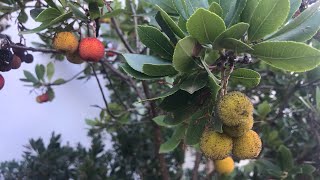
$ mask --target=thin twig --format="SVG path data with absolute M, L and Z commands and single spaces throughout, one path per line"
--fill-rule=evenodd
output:
M 37 48 L 22 46 L 17 45 L 13 44 L 8 45 L 12 48 L 20 49 L 24 50 L 33 51 L 31 52 L 36 52 L 51 53 L 58 53 L 56 54 L 63 53 L 56 50 L 50 49 Z
M 230 69 L 227 76 L 224 78 L 224 82 L 225 81 L 223 85 L 224 93 L 224 95 L 227 94 L 227 91 L 229 80 L 231 76 L 232 72 L 233 72 L 235 67 L 234 64 L 231 64 L 230 67 Z

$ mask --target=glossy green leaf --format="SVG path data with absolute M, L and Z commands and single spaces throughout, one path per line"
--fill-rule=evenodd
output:
M 167 26 L 172 32 L 178 36 L 178 37 L 183 38 L 185 37 L 185 35 L 178 25 L 173 21 L 173 20 L 161 7 L 157 6 L 156 7 L 159 11 L 163 19 Z M 162 29 L 165 31 L 163 28 Z
M 261 78 L 260 74 L 257 72 L 249 69 L 239 68 L 232 72 L 230 77 L 230 81 L 235 84 L 240 84 L 246 87 L 247 88 L 252 88 L 257 86 L 258 85 L 259 85 Z
M 30 12 L 30 16 L 35 20 L 38 15 L 43 11 L 45 10 L 40 8 L 34 8 L 36 9 L 31 9 Z
M 202 44 L 213 43 L 216 38 L 223 32 L 224 32 L 226 28 L 223 20 L 217 15 L 205 9 L 201 8 L 200 8 L 193 14 L 187 22 L 187 29 L 189 33 L 192 37 L 196 39 Z
M 177 12 L 173 4 L 173 1 L 171 0 L 160 0 L 162 1 L 156 0 L 144 0 L 147 2 L 153 5 L 155 5 L 161 7 L 161 9 L 162 9 L 166 12 L 170 14 L 176 14 Z
M 226 30 L 217 37 L 213 44 L 213 47 L 216 48 L 225 48 L 221 45 L 224 44 L 224 39 L 229 38 L 237 39 L 237 40 L 243 37 L 247 31 L 249 27 L 249 24 L 240 22 L 242 23 L 240 23 L 236 24 Z
M 173 65 L 176 70 L 180 72 L 190 72 L 196 65 L 194 61 L 192 53 L 197 44 L 197 42 L 195 39 L 188 36 L 188 37 L 185 38 L 180 40 L 177 44 L 174 51 L 173 60 Z
M 153 51 L 157 53 L 159 55 L 167 59 L 171 60 L 173 55 L 174 49 L 174 48 L 170 41 L 169 40 L 161 31 L 154 27 L 150 26 L 138 26 L 138 34 L 141 41 L 141 42 Z
M 89 5 L 89 11 L 91 19 L 95 19 L 100 17 L 100 11 L 99 6 L 97 2 L 90 2 Z
M 47 77 L 50 82 L 53 76 L 55 71 L 54 64 L 51 62 L 47 64 L 47 69 L 46 67 L 47 71 Z
M 188 20 L 189 18 L 197 9 L 202 8 L 207 8 L 209 7 L 208 2 L 207 0 L 196 0 L 198 1 L 190 0 L 172 0 L 173 4 L 176 10 L 184 20 Z
M 286 42 L 264 42 L 253 46 L 254 50 L 250 53 L 252 54 L 268 64 L 277 68 L 289 71 L 302 72 L 310 70 L 314 68 L 320 64 L 320 51 L 303 43 L 293 42 L 290 41 Z
M 42 65 L 37 64 L 35 68 L 35 70 L 37 77 L 39 80 L 43 80 L 44 78 L 45 71 L 45 67 Z
M 208 121 L 208 116 L 206 111 L 205 110 L 201 110 L 197 112 L 191 117 L 191 121 L 189 123 L 188 128 L 186 133 L 185 142 L 188 145 L 194 145 L 198 143 L 199 143 L 200 139 L 205 128 L 205 126 Z
M 56 85 L 61 85 L 66 83 L 66 81 L 64 79 L 60 78 L 56 80 L 52 83 Z
M 251 20 L 253 14 L 255 10 L 258 5 L 260 0 L 247 0 L 246 6 L 245 7 L 241 15 L 241 18 L 240 18 L 242 22 L 249 23 Z
M 185 91 L 179 90 L 171 95 L 164 98 L 162 102 L 160 104 L 160 108 L 166 111 L 172 112 L 177 111 L 180 109 L 182 109 L 187 106 L 188 102 L 190 102 L 190 98 L 192 97 L 189 93 Z
M 199 73 L 195 74 L 190 74 L 187 78 L 182 81 L 180 85 L 180 89 L 186 91 L 191 94 L 192 94 L 201 89 L 205 87 L 207 83 L 207 74 L 205 73 Z
M 269 41 L 291 41 L 304 42 L 312 38 L 317 32 L 320 28 L 320 24 L 319 22 L 320 16 L 320 12 L 318 9 L 320 5 L 320 2 L 318 2 L 313 5 L 300 14 L 300 15 L 291 21 L 285 26 L 278 31 L 269 38 L 268 37 Z
M 219 3 L 219 4 L 223 10 L 223 19 L 224 19 L 232 8 L 233 7 L 235 7 L 235 5 L 237 1 L 238 0 L 218 0 L 215 2 Z
M 155 19 L 157 23 L 160 27 L 162 32 L 166 35 L 167 35 L 167 36 L 173 44 L 173 45 L 177 44 L 178 40 L 175 34 L 169 26 L 167 22 L 164 19 L 160 12 L 156 12 L 158 13 L 156 14 Z
M 68 5 L 72 11 L 75 16 L 76 17 L 82 20 L 86 21 L 87 19 L 87 17 L 84 12 L 81 11 L 77 5 L 71 2 L 68 2 Z
M 178 91 L 179 89 L 180 91 L 180 87 L 178 86 L 174 86 L 174 87 L 162 94 L 156 97 L 150 99 L 142 100 L 141 102 L 147 101 L 151 101 L 164 98 L 172 95 Z
M 312 175 L 312 172 L 313 174 L 316 170 L 317 169 L 313 166 L 309 164 L 303 164 L 302 166 L 301 164 L 302 173 L 305 174 Z
M 24 70 L 23 73 L 24 71 L 24 75 L 28 81 L 35 83 L 38 83 L 38 79 L 31 73 L 28 71 Z
M 150 80 L 162 78 L 163 77 L 155 77 L 149 76 L 140 72 L 135 70 L 126 63 L 122 65 L 121 64 L 121 68 L 130 76 L 136 79 L 141 80 Z
M 253 50 L 250 46 L 243 42 L 239 40 L 232 38 L 227 38 L 222 41 L 221 41 L 219 45 L 225 49 L 233 50 L 235 53 L 250 52 L 248 51 Z
M 44 10 L 35 18 L 35 21 L 40 22 L 52 21 L 54 19 L 60 16 L 62 13 L 58 10 L 54 8 L 48 8 Z
M 168 124 L 165 122 L 164 121 L 166 117 L 165 115 L 160 115 L 162 116 L 158 116 L 152 119 L 157 125 L 165 127 L 169 127 L 169 128 L 174 126 Z
M 209 10 L 210 11 L 214 13 L 221 17 L 222 17 L 223 13 L 223 11 L 221 7 L 218 3 L 214 2 L 210 5 Z
M 280 166 L 283 171 L 287 171 L 287 172 L 293 168 L 293 159 L 291 151 L 286 147 L 283 145 L 281 145 L 278 150 L 279 154 L 279 162 Z
M 177 127 L 174 132 L 170 139 L 165 142 L 166 143 L 161 144 L 159 151 L 159 153 L 167 153 L 172 151 L 179 145 L 181 140 L 184 136 L 186 131 L 186 127 L 185 125 L 181 125 Z
M 247 0 L 237 0 L 235 4 L 233 5 L 235 6 L 231 6 L 228 13 L 227 13 L 225 18 L 224 20 L 227 27 L 229 27 L 235 24 L 240 21 L 240 16 L 246 5 Z
M 45 0 L 46 3 L 51 7 L 56 8 L 54 9 L 59 9 L 56 4 L 56 3 L 52 1 L 54 0 Z
M 144 73 L 150 76 L 164 76 L 172 76 L 177 74 L 178 73 L 171 64 L 153 64 L 144 64 L 143 67 L 143 73 Z
M 287 17 L 289 12 L 290 6 L 289 0 L 260 0 L 260 1 L 254 12 L 250 21 L 250 27 L 248 33 L 248 38 L 250 41 L 259 40 L 265 37 L 265 36 L 274 32 L 283 24 Z
M 289 21 L 293 16 L 298 9 L 299 11 L 299 8 L 302 2 L 302 0 L 290 0 L 290 10 L 286 21 Z
M 17 19 L 19 19 L 17 20 L 21 23 L 26 23 L 28 19 L 28 15 L 26 13 L 24 9 L 22 9 L 19 14 Z

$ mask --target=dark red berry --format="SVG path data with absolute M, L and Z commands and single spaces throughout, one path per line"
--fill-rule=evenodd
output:
M 12 55 L 11 51 L 4 49 L 0 49 L 0 71 L 7 71 L 11 70 L 11 66 L 13 58 L 13 53 Z
M 34 59 L 33 55 L 31 54 L 27 54 L 25 59 L 24 62 L 28 63 L 32 63 Z
M 0 90 L 4 87 L 5 83 L 5 81 L 4 77 L 0 74 Z
M 12 65 L 12 69 L 18 69 L 21 65 L 21 61 L 20 57 L 16 56 L 18 55 L 13 55 Z

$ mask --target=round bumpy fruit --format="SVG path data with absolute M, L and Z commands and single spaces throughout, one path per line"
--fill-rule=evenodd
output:
M 233 155 L 240 159 L 249 159 L 256 158 L 260 153 L 262 145 L 261 139 L 257 133 L 251 130 L 250 130 L 242 136 L 238 138 L 234 138 L 233 141 Z
M 220 174 L 226 174 L 226 175 L 231 173 L 234 169 L 234 161 L 230 156 L 226 158 L 221 160 L 215 160 L 214 163 L 216 171 Z
M 21 64 L 21 61 L 20 57 L 16 56 L 18 55 L 13 55 L 12 65 L 12 69 L 16 69 L 20 68 Z
M 251 129 L 252 129 L 254 123 L 253 116 L 250 116 L 244 123 L 237 126 L 229 126 L 223 125 L 223 132 L 230 136 L 231 137 L 239 137 L 243 135 Z
M 217 113 L 220 119 L 224 125 L 231 126 L 237 126 L 241 124 L 246 122 L 253 114 L 253 106 L 249 98 L 244 94 L 240 92 L 231 92 L 221 98 L 218 103 L 217 108 Z
M 226 158 L 231 152 L 232 148 L 232 138 L 224 134 L 221 134 L 211 130 L 205 130 L 202 135 L 200 142 L 200 148 L 202 152 L 203 152 L 205 156 L 213 160 L 217 160 Z
M 0 90 L 4 87 L 5 83 L 5 81 L 4 77 L 0 74 Z
M 11 66 L 13 58 L 13 53 L 12 55 L 11 51 L 4 49 L 0 49 L 0 71 L 6 72 L 7 71 L 11 70 Z
M 43 94 L 38 96 L 37 95 L 36 100 L 39 104 L 40 103 L 48 102 L 49 100 L 49 95 L 46 93 Z
M 58 50 L 67 52 L 71 53 L 75 52 L 78 48 L 79 42 L 78 43 L 78 38 L 71 32 L 60 32 L 58 33 L 57 33 L 53 41 L 53 47 Z
M 79 54 L 82 59 L 86 61 L 98 62 L 100 60 L 104 57 L 105 53 L 104 46 L 102 42 L 96 38 L 89 37 L 81 40 L 79 47 Z
M 80 64 L 84 62 L 83 58 L 82 60 L 78 52 L 77 50 L 76 52 L 72 53 L 67 53 L 66 56 L 67 60 L 72 63 L 75 64 Z

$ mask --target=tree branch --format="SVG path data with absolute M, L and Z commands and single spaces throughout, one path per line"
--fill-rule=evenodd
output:
M 192 180 L 198 180 L 198 171 L 201 160 L 201 158 L 202 154 L 200 152 L 196 152 L 196 157 L 195 155 L 196 159 L 195 160 L 193 169 L 192 174 Z

